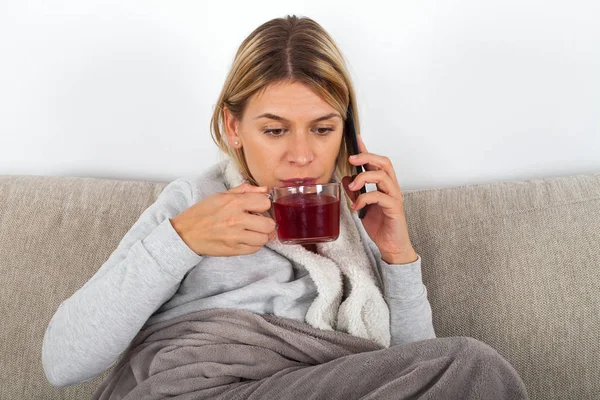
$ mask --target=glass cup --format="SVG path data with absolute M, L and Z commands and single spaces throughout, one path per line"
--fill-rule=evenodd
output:
M 340 183 L 329 183 L 298 186 L 280 187 L 275 187 L 271 189 L 270 195 L 272 202 L 274 218 L 277 223 L 277 232 L 279 241 L 285 244 L 310 244 L 333 241 L 338 238 L 340 225 L 340 195 L 341 187 Z

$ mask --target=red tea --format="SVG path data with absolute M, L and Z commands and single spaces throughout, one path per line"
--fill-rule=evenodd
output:
M 340 215 L 340 204 L 339 199 L 331 195 L 312 193 L 307 194 L 297 193 L 278 198 L 274 203 L 275 218 L 278 223 L 278 234 L 279 240 L 283 242 L 306 243 L 312 243 L 336 240 L 339 235 Z

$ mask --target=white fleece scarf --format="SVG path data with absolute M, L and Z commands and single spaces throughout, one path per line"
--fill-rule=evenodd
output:
M 318 294 L 307 311 L 305 321 L 317 329 L 342 331 L 355 336 L 373 340 L 386 348 L 390 346 L 390 333 L 389 308 L 375 282 L 372 265 L 366 253 L 369 249 L 362 239 L 346 202 L 342 199 L 340 203 L 340 234 L 336 241 L 316 244 L 318 255 L 306 249 L 301 245 L 286 245 L 275 239 L 268 242 L 266 246 L 292 260 L 306 269 L 317 288 Z M 234 163 L 228 159 L 224 172 L 225 183 L 231 188 L 238 186 L 246 181 Z M 348 297 L 342 301 L 344 291 L 342 275 L 346 277 L 350 285 Z

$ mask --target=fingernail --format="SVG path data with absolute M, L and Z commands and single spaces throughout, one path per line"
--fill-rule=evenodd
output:
M 355 160 L 357 157 L 357 155 L 352 155 L 351 154 L 350 159 Z
M 350 189 L 353 189 L 355 186 L 355 182 L 352 182 L 348 185 Z

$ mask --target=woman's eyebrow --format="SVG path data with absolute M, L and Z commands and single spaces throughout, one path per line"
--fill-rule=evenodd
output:
M 279 121 L 287 122 L 291 122 L 287 119 L 270 113 L 265 113 L 253 118 L 256 119 L 263 118 L 267 118 Z M 336 117 L 341 119 L 341 116 L 337 113 L 331 113 L 329 114 L 328 114 L 311 121 L 312 123 L 321 121 Z

